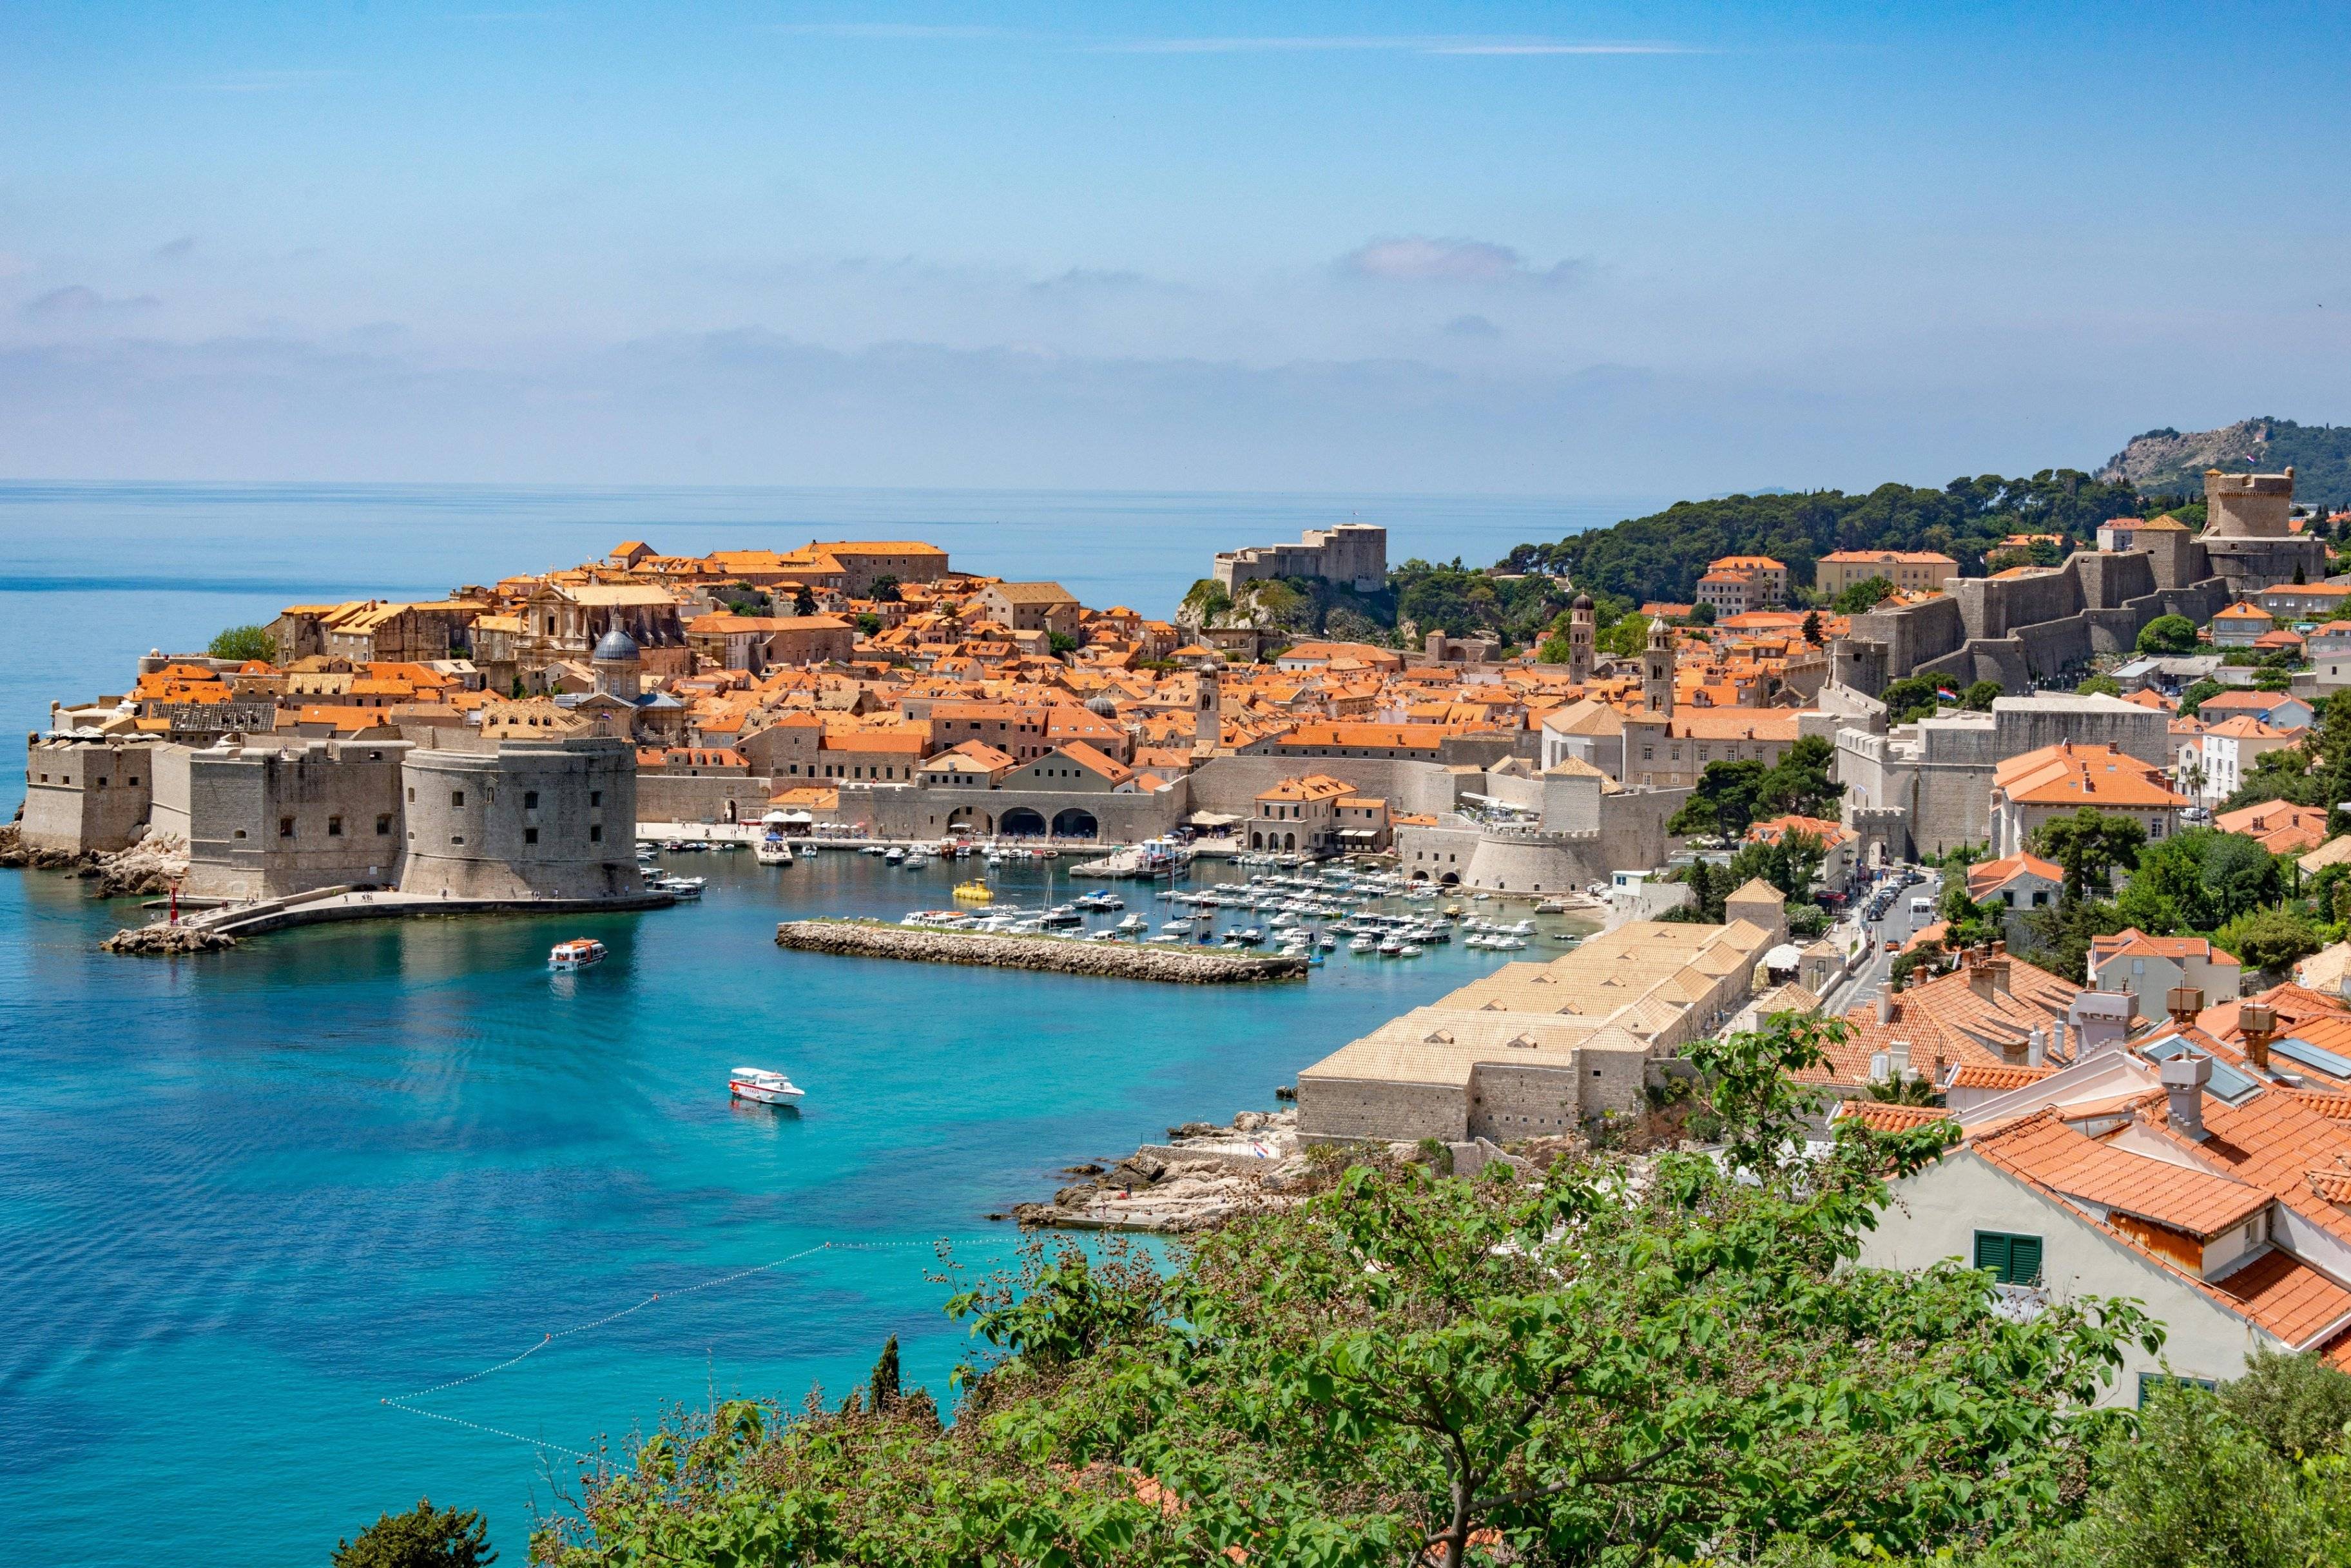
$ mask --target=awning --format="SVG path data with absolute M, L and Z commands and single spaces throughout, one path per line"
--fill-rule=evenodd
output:
M 1377 838 L 1376 831 L 1366 829 L 1342 829 L 1338 836 L 1343 839 L 1361 839 L 1369 840 Z
M 1197 811 L 1191 814 L 1187 820 L 1188 824 L 1196 827 L 1218 827 L 1233 825 L 1244 819 L 1237 815 L 1201 811 Z

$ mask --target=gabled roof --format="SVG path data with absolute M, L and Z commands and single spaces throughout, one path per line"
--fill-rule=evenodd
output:
M 2053 1110 L 2023 1117 L 1970 1139 L 1970 1146 L 1990 1164 L 2056 1193 L 2210 1241 L 2268 1207 L 2272 1194 L 2244 1181 L 2134 1153 L 2090 1137 L 2065 1124 Z

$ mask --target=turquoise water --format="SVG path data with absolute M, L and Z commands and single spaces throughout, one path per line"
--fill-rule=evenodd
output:
M 813 1380 L 844 1390 L 895 1332 L 912 1375 L 938 1386 L 967 1343 L 939 1313 L 935 1240 L 981 1268 L 1005 1256 L 1010 1228 L 983 1216 L 1049 1191 L 1073 1160 L 1123 1154 L 1173 1123 L 1259 1106 L 1305 1062 L 1498 961 L 1453 946 L 1410 963 L 1336 956 L 1305 986 L 1207 989 L 822 958 L 774 948 L 776 919 L 831 910 L 887 915 L 945 904 L 953 864 L 909 873 L 851 853 L 773 870 L 739 854 L 691 857 L 714 885 L 699 906 L 599 921 L 430 922 L 283 934 L 230 954 L 169 963 L 106 958 L 93 944 L 136 913 L 54 875 L 0 873 L 0 1492 L 11 1562 L 318 1564 L 340 1535 L 420 1497 L 486 1509 L 507 1561 L 519 1563 L 531 1511 L 553 1507 L 579 1453 L 717 1391 L 800 1396 Z M 32 728 L 51 695 L 119 689 L 127 657 L 311 595 L 435 589 L 578 557 L 632 534 L 679 549 L 755 537 L 729 510 L 799 517 L 776 496 L 270 492 L 248 505 L 224 492 L 0 486 L 0 532 L 17 570 L 0 596 L 20 660 L 0 683 L 0 707 Z M 958 534 L 914 514 L 1011 506 L 1004 497 L 930 498 L 928 506 L 841 498 L 814 525 L 942 538 L 961 559 L 1162 611 L 1196 571 L 1211 530 L 1144 497 Z M 1537 507 L 1471 503 L 1436 522 L 1475 560 L 1529 536 Z M 810 1092 L 799 1115 L 730 1104 L 724 1075 L 736 1063 L 780 1066 Z M 661 1291 L 662 1300 L 402 1410 L 381 1403 L 475 1373 Z M 548 946 L 580 933 L 605 939 L 612 957 L 576 977 L 548 973 Z M 709 1281 L 829 1242 L 854 1244 L 696 1291 Z M 1330 515 L 1321 504 L 1247 524 L 1286 531 Z

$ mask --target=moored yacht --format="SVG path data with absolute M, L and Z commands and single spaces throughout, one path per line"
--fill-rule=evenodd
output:
M 729 1090 L 733 1097 L 771 1105 L 794 1106 L 804 1097 L 804 1092 L 796 1086 L 781 1072 L 752 1067 L 736 1067 L 729 1071 Z

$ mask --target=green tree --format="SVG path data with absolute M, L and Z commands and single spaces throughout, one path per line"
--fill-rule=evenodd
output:
M 2075 689 L 2076 695 L 2105 695 L 2118 696 L 2122 695 L 2122 689 L 2118 681 L 2109 674 L 2098 674 L 2087 677 L 2078 682 Z
M 590 1490 L 576 1521 L 541 1531 L 532 1558 L 555 1568 L 648 1563 L 1200 1564 L 1226 1559 L 1331 1568 L 1462 1567 L 1478 1538 L 1526 1563 L 1688 1562 L 1802 1547 L 1915 1556 L 2057 1526 L 2112 1416 L 2091 1408 L 2130 1343 L 2155 1343 L 2160 1333 L 2132 1303 L 2071 1298 L 2021 1323 L 1995 1313 L 1988 1275 L 1948 1261 L 1914 1272 L 1858 1268 L 1860 1242 L 1890 1200 L 1886 1183 L 1938 1156 L 1950 1126 L 1876 1134 L 1848 1118 L 1825 1154 L 1802 1155 L 1817 1092 L 1795 1082 L 1843 1026 L 1782 1014 L 1763 1030 L 1688 1048 L 1721 1154 L 1656 1154 L 1635 1181 L 1621 1155 L 1563 1161 L 1535 1183 L 1498 1166 L 1473 1180 L 1385 1159 L 1344 1169 L 1294 1207 L 1240 1214 L 1200 1236 L 1165 1279 L 1145 1266 L 1112 1277 L 1067 1243 L 950 1303 L 998 1355 L 968 1372 L 954 1425 L 856 1409 L 778 1419 L 771 1408 L 726 1405 L 701 1423 L 674 1423 Z
M 2191 828 L 2145 850 L 2116 904 L 2126 921 L 2152 936 L 2210 932 L 2240 915 L 2278 902 L 2285 894 L 2278 859 L 2252 839 L 2208 828 Z
M 2199 645 L 2198 628 L 2192 621 L 2177 613 L 2155 617 L 2139 632 L 2136 644 L 2138 653 L 2158 656 L 2186 656 L 2195 653 Z
M 2205 678 L 2192 683 L 2181 695 L 2177 711 L 2181 717 L 2196 717 L 2202 702 L 2227 690 L 2226 686 L 2212 679 Z
M 797 616 L 806 617 L 816 614 L 818 608 L 812 591 L 803 583 L 796 589 L 793 602 L 793 613 Z
M 245 624 L 228 627 L 215 635 L 207 646 L 210 657 L 225 660 L 274 662 L 277 656 L 276 640 L 266 627 L 256 624 Z
M 414 1510 L 397 1515 L 384 1512 L 354 1541 L 340 1541 L 331 1557 L 332 1568 L 487 1568 L 499 1555 L 487 1545 L 486 1522 L 478 1511 L 434 1509 L 428 1500 L 422 1500 Z
M 1782 833 L 1775 842 L 1751 842 L 1743 846 L 1731 859 L 1726 872 L 1726 894 L 1751 880 L 1759 877 L 1776 888 L 1791 904 L 1811 903 L 1811 892 L 1825 857 L 1825 848 L 1820 837 L 1800 830 Z
M 1754 817 L 1759 787 L 1765 782 L 1769 769 L 1760 760 L 1735 760 L 1707 763 L 1694 789 L 1667 825 L 1667 832 L 1678 835 L 1714 834 L 1734 841 L 1742 835 Z
M 2254 677 L 2253 689 L 2263 693 L 2281 693 L 2290 689 L 2293 678 L 2287 670 L 2276 668 L 2264 668 Z
M 882 574 L 874 579 L 867 596 L 875 601 L 884 602 L 903 602 L 903 598 L 898 579 L 893 574 Z
M 1048 632 L 1048 647 L 1054 657 L 1064 657 L 1076 651 L 1080 644 L 1075 635 L 1065 632 L 1055 631 Z
M 1887 709 L 1888 724 L 1905 724 L 1935 715 L 1940 704 L 1938 683 L 1933 677 L 1911 676 L 1890 682 L 1880 695 Z
M 902 1397 L 901 1367 L 898 1338 L 893 1334 L 887 1338 L 869 1379 L 868 1389 L 868 1406 L 877 1412 L 885 1412 L 894 1407 Z
M 1891 581 L 1882 577 L 1873 577 L 1850 583 L 1832 600 L 1832 609 L 1838 614 L 1855 615 L 1867 612 L 1876 605 L 1893 595 L 1895 589 Z
M 1646 647 L 1648 619 L 1635 611 L 1621 615 L 1604 632 L 1596 633 L 1595 644 L 1614 656 L 1628 658 L 1636 656 Z
M 2062 896 L 2057 903 L 2026 914 L 2021 925 L 2026 956 L 2040 967 L 2070 979 L 2085 975 L 2087 953 L 2094 937 L 2119 933 L 2127 924 L 2112 903 L 2095 899 L 2074 899 Z
M 1809 610 L 1801 624 L 1800 634 L 1807 644 L 1817 647 L 1823 643 L 1824 636 L 1821 618 L 1817 610 Z
M 2033 852 L 2059 864 L 2065 872 L 2064 897 L 2078 902 L 2094 889 L 2102 894 L 2110 888 L 2114 870 L 2134 868 L 2147 839 L 2144 826 L 2132 819 L 2103 813 L 2085 804 L 2072 814 L 2049 820 L 2031 836 Z
M 2254 911 L 2231 919 L 2212 934 L 2213 944 L 2235 955 L 2249 967 L 2275 974 L 2284 972 L 2297 960 L 2317 951 L 2322 945 L 2315 930 L 2304 918 L 2287 910 L 2273 908 Z
M 2300 1503 L 2298 1474 L 2234 1420 L 2212 1396 L 2199 1389 L 2167 1387 L 2154 1394 L 2136 1431 L 2118 1426 L 2098 1455 L 2096 1489 L 2085 1517 L 2057 1542 L 2056 1561 L 2069 1568 L 2296 1568 L 2328 1561 L 2312 1530 L 2314 1521 Z
M 1691 902 L 1668 912 L 1662 917 L 1665 921 L 1702 924 L 1722 924 L 1725 917 L 1725 902 L 1729 892 L 1737 885 L 1719 868 L 1699 858 L 1669 878 L 1691 888 Z
M 1824 737 L 1801 737 L 1761 780 L 1754 794 L 1757 815 L 1792 813 L 1819 819 L 1833 816 L 1845 787 L 1833 778 L 1835 762 L 1834 747 Z
M 1994 700 L 2002 695 L 2003 689 L 2000 683 L 1989 679 L 1971 683 L 1961 694 L 1960 706 L 1969 711 L 1990 712 Z
M 861 634 L 869 638 L 881 632 L 883 628 L 883 621 L 878 613 L 863 612 L 856 616 L 855 626 Z
M 2256 1345 L 2242 1375 L 2220 1390 L 2222 1406 L 2281 1457 L 2297 1460 L 2308 1456 L 2343 1452 L 2351 1446 L 2351 1378 L 2312 1354 L 2296 1354 Z
M 2258 755 L 2252 768 L 2241 774 L 2239 785 L 2221 804 L 2224 813 L 2273 800 L 2309 805 L 2329 803 L 2330 772 L 2314 772 L 2308 737 L 2304 746 L 2279 747 Z

